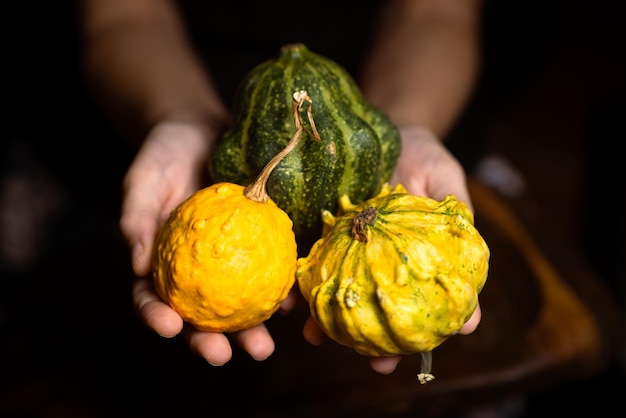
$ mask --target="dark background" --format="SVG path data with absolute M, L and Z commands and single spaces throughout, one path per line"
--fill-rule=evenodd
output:
M 266 385 L 264 367 L 279 367 L 280 350 L 262 367 L 236 348 L 233 363 L 215 370 L 193 356 L 181 340 L 163 340 L 143 327 L 130 305 L 130 270 L 127 251 L 117 229 L 121 182 L 134 151 L 103 117 L 82 84 L 72 2 L 12 2 L 3 12 L 4 120 L 0 152 L 1 263 L 0 268 L 0 416 L 32 417 L 65 416 L 194 416 L 224 404 L 242 413 L 264 403 L 254 395 L 256 387 Z M 535 206 L 519 210 L 541 211 L 555 237 L 579 249 L 622 309 L 626 303 L 626 277 L 621 263 L 626 254 L 623 242 L 626 188 L 621 147 L 626 106 L 624 50 L 626 38 L 619 2 L 552 1 L 516 5 L 487 2 L 484 26 L 484 70 L 474 98 L 447 141 L 471 174 L 484 155 L 496 154 L 504 157 L 523 175 Z M 336 2 L 312 2 L 307 27 L 268 25 L 265 19 L 279 19 L 288 4 L 282 1 L 277 9 L 262 8 L 260 1 L 238 13 L 248 31 L 266 30 L 266 38 L 248 43 L 246 33 L 226 26 L 209 27 L 196 11 L 213 2 L 183 2 L 185 13 L 196 26 L 192 35 L 207 60 L 216 61 L 215 72 L 227 102 L 244 71 L 273 54 L 276 46 L 298 38 L 355 72 L 374 8 L 345 9 L 342 16 L 351 16 L 358 30 L 333 21 L 325 11 L 337 7 Z M 621 350 L 606 370 L 583 379 L 531 392 L 525 404 L 528 417 L 537 412 L 588 412 L 598 416 L 619 416 L 626 354 Z M 284 414 L 310 401 L 305 393 L 291 393 L 288 382 L 282 382 Z M 303 343 L 297 347 L 304 360 L 317 352 Z M 325 27 L 325 38 L 318 38 L 315 28 Z M 206 396 L 206 404 L 190 401 Z M 226 5 L 219 13 L 232 12 Z

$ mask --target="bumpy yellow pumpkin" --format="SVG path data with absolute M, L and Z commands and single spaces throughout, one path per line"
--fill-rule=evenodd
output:
M 160 231 L 154 266 L 154 284 L 158 294 L 165 301 L 187 321 L 200 330 L 219 332 L 231 332 L 252 327 L 266 320 L 275 312 L 286 297 L 295 280 L 296 245 L 290 218 L 269 199 L 266 203 L 256 202 L 244 196 L 244 187 L 230 183 L 218 183 L 198 191 L 175 209 Z
M 156 291 L 183 319 L 199 330 L 217 332 L 233 332 L 253 327 L 270 318 L 287 296 L 295 281 L 297 250 L 292 220 L 267 194 L 265 186 L 272 169 L 296 146 L 303 131 L 298 110 L 309 98 L 305 91 L 294 93 L 294 117 L 298 118 L 297 131 L 288 145 L 267 164 L 254 183 L 246 187 L 228 182 L 217 183 L 198 191 L 174 209 L 159 231 L 153 261 L 153 282 Z
M 392 189 L 387 183 L 380 194 L 358 205 L 353 205 L 347 195 L 340 198 L 341 213 L 335 216 L 326 210 L 322 215 L 326 228 L 323 237 L 314 244 L 308 256 L 298 259 L 297 280 L 302 294 L 309 304 L 311 314 L 330 338 L 367 356 L 386 356 L 400 354 L 429 353 L 449 337 L 457 333 L 476 308 L 479 294 L 487 278 L 490 250 L 473 224 L 473 215 L 467 206 L 451 195 L 440 201 L 409 194 L 401 184 Z

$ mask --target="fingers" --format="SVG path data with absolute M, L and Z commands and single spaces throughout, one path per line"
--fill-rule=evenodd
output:
M 315 321 L 310 315 L 304 325 L 303 331 L 303 335 L 306 341 L 313 345 L 320 345 L 325 342 L 328 338 L 327 336 Z
M 171 338 L 179 334 L 183 327 L 183 319 L 173 309 L 161 300 L 154 290 L 148 278 L 141 278 L 136 280 L 133 286 L 133 302 L 137 311 L 147 326 L 163 337 Z
M 314 319 L 310 315 L 305 324 L 303 331 L 303 335 L 308 342 L 313 345 L 320 345 L 329 339 L 327 336 L 321 329 Z M 403 356 L 391 356 L 389 357 L 374 357 L 370 358 L 370 367 L 376 372 L 384 375 L 392 373 L 396 368 L 398 364 L 401 360 Z
M 133 287 L 133 302 L 137 311 L 147 326 L 163 337 L 171 338 L 181 333 L 194 353 L 202 357 L 211 365 L 221 366 L 227 363 L 232 357 L 232 350 L 229 339 L 221 333 L 200 332 L 187 325 L 183 328 L 183 319 L 171 307 L 162 301 L 154 291 L 148 278 L 141 278 L 136 280 Z M 256 327 L 233 334 L 234 339 L 253 358 L 260 361 L 268 358 L 274 351 L 275 347 L 274 342 L 264 324 L 260 324 Z
M 274 351 L 275 347 L 274 342 L 264 324 L 260 324 L 252 328 L 235 333 L 234 336 L 235 341 L 255 360 L 260 361 L 267 359 Z
M 137 213 L 133 214 L 122 213 L 120 220 L 120 228 L 130 247 L 131 251 L 131 261 L 133 270 L 136 276 L 142 277 L 150 273 L 151 263 L 151 257 L 153 250 L 154 237 L 157 232 L 157 224 L 154 218 L 149 214 L 142 215 Z
M 372 370 L 380 374 L 385 375 L 393 373 L 403 357 L 399 355 L 395 356 L 383 357 L 374 357 L 370 358 L 370 366 Z M 305 324 L 303 331 L 304 338 L 312 345 L 320 345 L 329 339 L 313 318 L 309 316 Z M 469 334 L 475 331 L 481 319 L 481 311 L 479 304 L 468 321 L 464 324 L 459 333 L 465 335 Z
M 469 320 L 463 325 L 458 334 L 466 335 L 470 334 L 475 331 L 479 324 L 481 320 L 481 309 L 479 304 L 477 306 Z
M 390 357 L 382 357 L 370 358 L 370 366 L 374 371 L 384 375 L 392 373 L 396 369 L 398 364 L 402 360 L 402 356 L 392 356 Z M 463 326 L 459 332 L 459 334 L 466 335 L 470 334 L 475 331 L 481 319 L 481 309 L 479 304 L 470 318 Z
M 153 245 L 158 229 L 159 213 L 159 206 L 154 200 L 150 198 L 151 194 L 140 188 L 129 188 L 124 197 L 119 224 L 120 229 L 127 242 L 131 250 L 131 262 L 135 274 L 140 277 L 145 276 L 150 272 L 151 262 L 151 257 L 153 250 Z
M 140 154 L 136 159 L 133 165 L 127 173 L 124 182 L 124 194 L 119 223 L 119 227 L 131 250 L 131 260 L 133 269 L 136 275 L 140 277 L 146 276 L 150 271 L 154 242 L 164 210 L 163 198 L 159 195 L 165 193 L 158 188 L 159 178 L 147 174 L 156 171 L 144 160 L 148 160 Z M 161 181 L 162 185 L 166 183 Z
M 210 364 L 214 366 L 224 366 L 232 357 L 232 349 L 229 340 L 224 334 L 218 333 L 202 332 L 191 329 L 191 327 L 186 327 L 183 335 L 187 341 L 190 348 L 193 352 L 206 360 Z
M 312 345 L 320 345 L 329 339 L 327 336 L 322 330 L 313 318 L 310 315 L 305 323 L 303 331 L 304 338 Z M 391 356 L 389 357 L 374 357 L 370 358 L 370 367 L 376 372 L 384 375 L 392 373 L 396 368 L 398 364 L 401 360 L 403 356 Z
M 376 357 L 370 358 L 370 367 L 377 373 L 385 375 L 390 374 L 394 371 L 401 360 L 403 356 L 393 356 L 389 357 Z
M 204 359 L 210 364 L 214 366 L 222 366 L 232 359 L 232 348 L 229 340 L 226 335 L 221 333 L 203 332 L 192 329 L 190 326 L 186 326 L 183 335 L 187 341 L 192 351 Z M 266 360 L 274 351 L 275 347 L 274 342 L 264 324 L 260 324 L 255 327 L 232 334 L 234 339 L 254 360 L 261 361 Z
M 302 299 L 297 285 L 294 285 L 291 289 L 286 299 L 281 303 L 279 311 L 281 313 L 287 313 L 293 310 L 298 303 Z

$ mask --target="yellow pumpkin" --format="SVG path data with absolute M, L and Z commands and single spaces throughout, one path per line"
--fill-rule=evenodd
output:
M 322 215 L 325 226 L 324 235 L 312 247 L 307 257 L 298 258 L 297 279 L 302 294 L 309 304 L 311 315 L 330 338 L 367 356 L 387 356 L 400 354 L 429 353 L 449 337 L 457 333 L 476 308 L 479 294 L 487 278 L 490 251 L 486 243 L 473 224 L 473 214 L 466 205 L 451 195 L 440 201 L 409 194 L 401 184 L 393 189 L 386 183 L 380 194 L 358 205 L 353 205 L 347 195 L 340 198 L 341 213 L 336 216 L 325 210 Z
M 154 268 L 154 284 L 158 294 L 165 301 L 188 322 L 203 331 L 230 332 L 250 328 L 268 319 L 278 309 L 280 304 L 286 297 L 295 280 L 296 245 L 290 218 L 270 200 L 264 203 L 245 198 L 243 186 L 230 183 L 218 183 L 198 191 L 176 208 L 159 232 Z
M 196 192 L 175 208 L 159 231 L 156 242 L 153 264 L 153 283 L 157 294 L 187 321 L 200 331 L 233 332 L 253 327 L 270 318 L 287 296 L 295 281 L 297 247 L 291 219 L 267 194 L 265 186 L 272 169 L 296 146 L 303 131 L 299 113 L 301 106 L 310 99 L 304 90 L 294 94 L 294 115 L 298 129 L 287 147 L 271 160 L 253 183 L 247 187 L 227 182 L 217 183 Z

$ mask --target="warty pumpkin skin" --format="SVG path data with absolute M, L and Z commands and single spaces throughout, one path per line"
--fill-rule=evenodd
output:
M 315 243 L 308 256 L 298 259 L 297 280 L 302 294 L 309 304 L 312 316 L 330 338 L 367 356 L 384 356 L 430 352 L 449 337 L 457 333 L 476 308 L 479 294 L 487 278 L 490 250 L 473 224 L 473 215 L 467 206 L 451 195 L 440 201 L 412 195 L 399 184 L 394 190 L 386 184 L 379 195 L 358 205 L 352 204 L 346 195 L 340 199 L 341 212 L 337 217 L 327 211 L 323 214 L 326 230 L 324 236 Z
M 319 133 L 320 141 L 303 140 L 273 171 L 267 183 L 268 194 L 292 219 L 298 243 L 307 248 L 321 236 L 322 224 L 319 213 L 323 209 L 335 212 L 339 195 L 347 194 L 357 203 L 378 193 L 383 183 L 389 181 L 400 152 L 400 138 L 397 128 L 383 112 L 368 103 L 349 74 L 338 64 L 309 50 L 304 44 L 285 45 L 278 55 L 252 69 L 242 82 L 235 100 L 233 127 L 219 138 L 210 158 L 209 169 L 213 181 L 227 181 L 239 184 L 248 184 L 276 152 L 284 147 L 294 128 L 294 120 L 288 117 L 291 100 L 290 91 L 306 90 L 315 104 L 315 124 Z M 312 130 L 305 119 L 306 130 Z
M 217 332 L 232 332 L 250 328 L 270 318 L 287 296 L 294 283 L 297 253 L 291 220 L 273 201 L 256 202 L 244 196 L 244 186 L 229 183 L 217 183 L 196 192 L 174 210 L 159 232 L 154 262 L 154 286 L 159 296 L 181 315 L 183 319 L 199 330 Z

